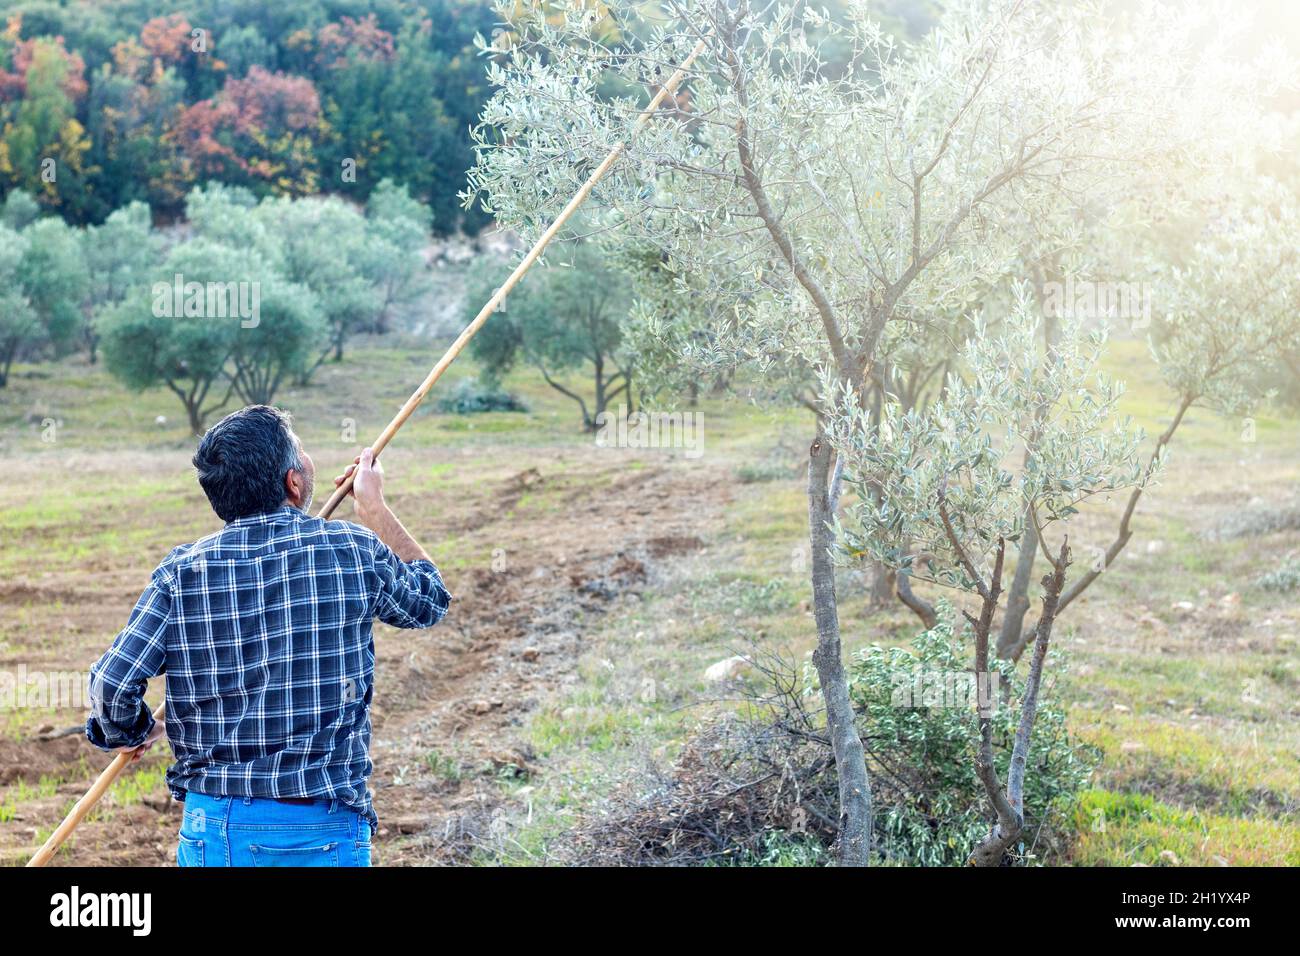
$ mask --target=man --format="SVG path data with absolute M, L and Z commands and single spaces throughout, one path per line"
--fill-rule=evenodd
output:
M 163 734 L 142 698 L 148 678 L 166 673 L 166 732 L 175 756 L 166 781 L 175 798 L 186 801 L 176 858 L 181 866 L 368 866 L 375 817 L 367 784 L 372 768 L 368 753 L 374 670 L 373 617 L 398 627 L 429 628 L 444 617 L 451 599 L 434 564 L 383 501 L 382 472 L 368 448 L 334 485 L 356 470 L 352 494 L 357 522 L 325 521 L 308 515 L 316 470 L 283 412 L 266 406 L 251 406 L 226 417 L 206 432 L 193 459 L 200 484 L 225 528 L 199 541 L 175 548 L 159 565 L 121 633 L 90 673 L 91 714 L 86 735 L 99 749 L 141 753 Z

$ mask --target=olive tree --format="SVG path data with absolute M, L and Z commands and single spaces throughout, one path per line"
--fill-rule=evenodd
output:
M 213 180 L 203 186 L 195 186 L 185 197 L 186 219 L 194 234 L 218 242 L 238 246 L 252 245 L 262 239 L 266 227 L 264 222 L 250 215 L 259 202 L 251 191 L 241 186 L 229 186 Z
M 621 323 L 629 309 L 628 276 L 607 262 L 600 248 L 590 241 L 572 237 L 559 243 L 548 257 L 548 266 L 528 290 L 510 298 L 502 311 L 475 338 L 470 349 L 490 380 L 497 382 L 519 361 L 538 370 L 550 387 L 577 404 L 584 429 L 596 429 L 611 402 L 622 396 L 629 405 L 632 369 L 623 351 Z M 506 264 L 486 257 L 475 264 L 468 279 L 467 318 L 492 294 L 510 272 Z M 561 374 L 579 371 L 587 374 L 591 388 L 575 390 L 561 380 Z
M 57 355 L 66 353 L 74 344 L 83 322 L 82 307 L 89 285 L 89 276 L 77 231 L 54 216 L 34 220 L 22 233 L 26 243 L 18 271 L 19 284 L 38 321 L 34 328 L 35 336 L 27 345 L 43 347 Z
M 184 404 L 192 432 L 202 435 L 206 418 L 237 394 L 245 403 L 270 404 L 282 386 L 309 366 L 328 334 L 311 289 L 288 281 L 252 246 L 237 248 L 201 236 L 176 245 L 154 274 L 153 284 L 139 286 L 120 303 L 107 310 L 100 324 L 106 364 L 110 372 L 134 389 L 167 386 Z
M 847 554 L 867 554 L 904 574 L 968 592 L 978 599 L 978 612 L 962 611 L 974 639 L 973 666 L 981 691 L 975 768 L 997 823 L 972 854 L 974 863 L 996 866 L 1023 830 L 1026 763 L 1048 650 L 1071 559 L 1066 534 L 1057 546 L 1046 544 L 1047 529 L 1069 520 L 1086 500 L 1134 485 L 1144 478 L 1137 451 L 1142 434 L 1115 412 L 1121 388 L 1095 373 L 1105 336 L 1085 336 L 1078 321 L 1065 321 L 1044 364 L 1035 345 L 1038 318 L 1026 290 L 1009 319 L 995 335 L 977 325 L 942 396 L 922 410 L 891 403 L 875 415 L 844 382 L 826 382 L 832 400 L 830 440 L 846 461 L 847 480 L 858 492 L 839 534 Z M 1005 785 L 995 769 L 991 709 L 1000 703 L 990 664 L 990 635 L 1001 598 L 1007 546 L 1021 539 L 1031 526 L 1051 568 L 1042 581 L 1042 613 L 1034 632 L 1034 648 Z
M 250 404 L 271 404 L 279 388 L 307 369 L 327 336 L 327 318 L 310 287 L 289 281 L 258 248 L 239 248 L 198 238 L 175 248 L 169 256 L 164 275 L 181 274 L 187 282 L 197 282 L 206 289 L 219 289 L 224 285 L 237 285 L 242 304 L 252 307 L 238 310 L 228 307 L 225 314 L 207 314 L 203 320 L 228 327 L 227 347 L 228 364 L 222 367 L 234 393 Z
M 1251 60 L 1237 60 L 1221 52 L 1235 46 L 1250 45 L 1250 16 L 1224 18 L 1212 4 L 1187 4 L 1171 19 L 1144 23 L 1137 12 L 1121 18 L 1112 32 L 1113 54 L 1140 62 L 1142 83 L 1159 102 L 1159 134 L 1112 166 L 1112 175 L 1092 185 L 1076 203 L 1057 209 L 1058 227 L 1044 229 L 1042 223 L 1020 220 L 1025 239 L 1020 274 L 1031 282 L 1043 320 L 1044 353 L 1064 304 L 1060 292 L 1068 283 L 1113 290 L 1108 303 L 1102 295 L 1091 305 L 1093 319 L 1145 336 L 1162 336 L 1165 318 L 1188 293 L 1203 300 L 1196 310 L 1206 322 L 1215 307 L 1205 285 L 1195 292 L 1198 250 L 1205 236 L 1236 209 L 1275 209 L 1294 201 L 1255 175 L 1287 152 L 1285 124 L 1271 111 L 1270 99 L 1297 83 L 1297 64 L 1276 45 L 1266 46 Z M 1021 541 L 997 643 L 998 658 L 1017 661 L 1033 637 L 1023 625 L 1038 548 L 1030 525 Z M 1175 386 L 1169 428 L 1156 439 L 1150 463 L 1163 456 L 1189 408 L 1216 405 L 1205 394 L 1233 380 L 1256 400 L 1265 392 L 1265 369 L 1231 361 L 1212 371 L 1218 385 L 1203 380 L 1191 386 L 1192 398 Z M 1133 510 L 1149 485 L 1144 481 L 1133 490 L 1114 542 L 1092 563 L 1095 571 L 1077 580 L 1062 600 L 1062 609 L 1086 590 L 1120 553 L 1130 538 Z M 1197 345 L 1184 335 L 1168 350 L 1153 350 L 1154 362 L 1167 379 L 1181 361 L 1179 341 L 1194 352 Z M 1114 289 L 1142 286 L 1143 306 L 1139 315 L 1115 311 Z M 1245 269 L 1246 283 L 1257 282 L 1277 261 L 1277 249 L 1255 249 L 1263 257 Z M 1161 38 L 1154 57 L 1147 53 L 1157 29 Z M 1239 243 L 1248 239 L 1243 231 L 1232 238 Z M 1239 275 L 1223 288 L 1241 285 Z M 1284 320 L 1278 331 L 1293 326 Z
M 26 251 L 26 240 L 13 229 L 0 224 L 0 387 L 6 386 L 12 366 L 22 346 L 34 336 L 38 328 L 37 317 L 20 285 L 20 267 Z
M 108 308 L 124 299 L 132 289 L 148 280 L 159 262 L 162 244 L 161 236 L 153 230 L 150 212 L 147 204 L 137 201 L 112 212 L 101 225 L 87 227 L 81 236 L 84 257 L 88 274 L 87 300 L 83 336 L 92 364 L 96 361 L 100 333 L 97 325 L 98 317 Z
M 375 331 L 386 332 L 391 327 L 394 312 L 416 301 L 429 290 L 430 284 L 423 256 L 433 222 L 432 209 L 410 195 L 408 188 L 383 178 L 366 201 L 366 239 L 362 269 L 376 288 L 379 302 Z
M 201 316 L 194 317 L 158 315 L 153 311 L 154 298 L 148 287 L 138 287 L 120 302 L 106 309 L 98 319 L 105 365 L 110 373 L 136 392 L 162 385 L 178 397 L 185 409 L 189 426 L 194 435 L 203 435 L 207 418 L 229 400 L 232 388 L 225 378 L 224 373 L 237 323 L 233 320 L 217 321 Z
M 368 241 L 365 217 L 355 208 L 336 198 L 301 198 L 282 197 L 265 199 L 248 215 L 263 227 L 254 232 L 257 248 L 283 279 L 309 289 L 329 331 L 328 339 L 312 363 L 303 368 L 303 380 L 332 353 L 334 361 L 342 361 L 345 342 L 351 334 L 373 323 L 384 307 L 377 288 L 364 271 Z
M 0 208 L 0 223 L 13 230 L 21 230 L 40 216 L 40 205 L 29 192 L 21 189 L 16 189 L 9 192 Z
M 683 93 L 628 145 L 621 160 L 593 191 L 608 224 L 629 242 L 656 247 L 670 268 L 717 303 L 708 337 L 690 342 L 691 352 L 716 365 L 746 366 L 762 376 L 795 366 L 821 371 L 814 403 L 821 411 L 810 446 L 807 490 L 817 671 L 839 780 L 839 859 L 848 865 L 868 862 L 872 825 L 870 784 L 847 690 L 831 553 L 837 488 L 825 389 L 831 384 L 862 396 L 869 391 L 891 323 L 951 308 L 1006 267 L 1008 239 L 997 225 L 1009 208 L 1031 218 L 1105 172 L 1099 165 L 1109 149 L 1125 149 L 1135 125 L 1147 138 L 1159 122 L 1146 115 L 1130 60 L 1109 57 L 1099 23 L 1069 7 L 1002 0 L 966 0 L 951 5 L 929 33 L 917 42 L 894 41 L 874 20 L 867 0 L 849 0 L 845 22 L 830 24 L 811 6 L 674 0 L 652 24 L 634 3 L 556 11 L 501 9 L 514 28 L 510 48 L 497 49 L 488 73 L 497 90 L 484 109 L 470 188 L 497 219 L 535 237 L 616 141 L 627 139 L 640 99 L 600 94 L 612 75 L 627 89 L 653 89 L 700 42 L 704 48 Z M 834 71 L 826 68 L 830 44 L 836 50 Z
M 1247 177 L 1198 219 L 1189 242 L 1181 237 L 1156 246 L 1148 268 L 1156 291 L 1149 340 L 1153 361 L 1168 388 L 1171 412 L 1169 423 L 1154 440 L 1143 476 L 1132 489 L 1118 519 L 1113 537 L 1060 598 L 1060 611 L 1068 607 L 1112 567 L 1133 537 L 1133 518 L 1189 412 L 1198 407 L 1224 415 L 1247 416 L 1267 395 L 1288 354 L 1300 348 L 1300 315 L 1294 309 L 1300 290 L 1296 248 L 1300 247 L 1300 208 L 1293 193 L 1268 178 Z M 1026 606 L 1009 605 L 997 646 L 998 657 L 1018 661 L 1033 640 L 1033 628 L 1022 631 L 1018 621 Z M 1021 565 L 1033 566 L 1033 553 L 1022 555 Z
M 422 251 L 427 242 L 431 216 L 427 207 L 410 197 L 407 191 L 383 180 L 364 212 L 337 197 L 268 197 L 259 203 L 248 190 L 214 183 L 192 190 L 185 203 L 190 224 L 198 235 L 232 247 L 254 247 L 283 279 L 311 290 L 330 334 L 317 355 L 297 374 L 302 383 L 331 355 L 339 362 L 349 335 L 364 330 L 386 331 L 394 309 L 412 302 L 427 290 Z

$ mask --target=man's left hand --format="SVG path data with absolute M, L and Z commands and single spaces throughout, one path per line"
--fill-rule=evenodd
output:
M 151 748 L 153 744 L 166 735 L 165 722 L 160 720 L 156 722 L 143 743 L 135 747 L 123 747 L 113 748 L 113 752 L 131 754 L 131 762 L 137 761 Z

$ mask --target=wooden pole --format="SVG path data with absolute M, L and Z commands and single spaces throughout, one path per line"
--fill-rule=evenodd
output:
M 132 758 L 132 752 L 119 752 L 42 846 L 26 865 L 30 867 L 43 867 L 48 863 L 58 849 L 120 775 Z M 156 721 L 163 719 L 165 703 L 160 705 L 153 715 Z
M 596 184 L 609 170 L 625 149 L 626 141 L 620 141 L 610 151 L 506 280 L 464 329 L 424 380 L 381 433 L 371 447 L 376 458 L 420 404 L 444 372 L 540 256 L 549 243 L 572 215 L 585 201 Z M 631 136 L 639 132 L 659 108 L 665 98 L 676 91 L 690 66 L 705 48 L 707 38 L 703 38 L 639 115 L 632 128 Z M 335 490 L 318 513 L 318 517 L 328 519 L 350 490 L 356 478 L 353 470 Z
M 626 149 L 625 139 L 614 146 L 506 280 L 465 328 L 371 446 L 376 458 L 424 399 L 443 373 L 540 256 L 546 247 Z M 130 760 L 130 753 L 119 753 L 27 865 L 44 866 L 76 827 L 114 782 Z M 677 90 L 690 67 L 706 47 L 707 38 L 702 38 L 636 119 L 629 138 L 639 132 L 658 110 L 665 98 Z M 355 470 L 343 480 L 317 514 L 327 520 L 351 489 L 355 475 Z M 165 701 L 154 714 L 156 720 L 164 719 Z

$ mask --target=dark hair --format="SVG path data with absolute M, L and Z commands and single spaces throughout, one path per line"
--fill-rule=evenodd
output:
M 303 466 L 288 414 L 266 405 L 251 405 L 228 415 L 209 429 L 201 440 L 192 461 L 200 483 L 217 515 L 225 521 L 276 510 L 287 499 L 283 476 L 291 469 L 302 470 Z

